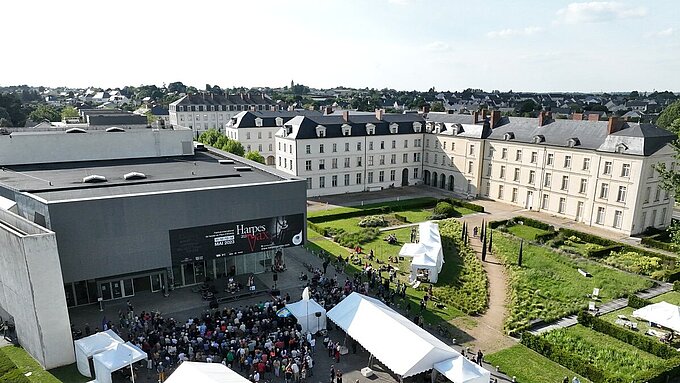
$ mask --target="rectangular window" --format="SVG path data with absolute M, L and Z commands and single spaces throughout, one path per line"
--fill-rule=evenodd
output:
M 338 161 L 337 158 L 333 158 L 332 161 L 332 169 L 337 169 L 338 165 Z
M 390 173 L 390 181 L 395 181 L 396 177 L 396 172 L 395 170 L 391 170 Z
M 436 165 L 438 162 L 438 155 L 436 152 L 434 155 L 434 164 Z
M 349 168 L 350 166 L 350 158 L 348 157 L 346 158 L 344 158 L 344 166 L 345 168 Z
M 503 193 L 504 189 L 503 185 L 499 185 L 498 190 L 498 199 L 502 199 L 503 197 Z
M 469 155 L 474 155 L 475 147 L 476 146 L 471 144 L 469 147 Z
M 367 181 L 369 184 L 373 183 L 373 172 L 368 172 L 367 175 Z
M 373 143 L 371 140 L 369 143 L 369 150 L 373 150 Z
M 379 158 L 379 165 L 385 165 L 385 157 L 384 155 L 380 155 Z
M 306 145 L 306 154 L 311 154 L 311 145 Z
M 345 144 L 345 150 L 347 153 L 350 149 L 349 145 L 350 147 L 350 145 L 347 141 Z
M 617 195 L 617 202 L 625 202 L 626 198 L 627 191 L 627 187 L 625 186 L 619 186 L 618 192 Z
M 408 140 L 404 140 L 403 145 L 404 148 L 408 148 Z
M 487 165 L 487 169 L 486 174 L 487 177 L 490 177 L 492 173 L 492 164 L 490 161 Z
M 660 199 L 660 193 L 661 189 L 658 185 L 655 191 L 655 195 L 654 202 L 658 202 Z
M 571 162 L 572 158 L 571 155 L 566 155 L 564 161 L 564 168 L 571 168 Z
M 322 175 L 319 179 L 319 187 L 321 188 L 325 188 L 325 177 L 323 176 Z
M 506 170 L 505 166 L 501 166 L 500 169 L 500 176 L 499 174 L 500 179 L 505 179 L 505 168 Z
M 529 184 L 534 185 L 535 183 L 535 171 L 531 170 L 529 173 Z
M 337 187 L 338 185 L 338 177 L 337 175 L 333 175 L 332 178 L 332 187 Z
M 370 155 L 372 156 L 368 156 L 368 166 L 373 166 L 374 164 L 374 156 Z
M 611 175 L 612 171 L 612 162 L 608 161 L 606 161 L 604 165 L 603 172 L 604 175 Z
M 531 153 L 531 162 L 532 164 L 536 164 L 537 162 L 538 153 L 534 151 L 534 152 Z
M 392 154 L 390 160 L 390 164 L 396 164 L 396 154 Z
M 357 151 L 361 151 L 362 149 L 362 144 L 361 142 L 357 142 Z
M 562 179 L 561 190 L 566 191 L 568 191 L 569 177 L 567 176 L 563 176 Z
M 421 153 L 413 153 L 413 162 L 417 163 L 420 162 L 420 157 Z
M 357 167 L 361 167 L 362 165 L 362 157 L 357 157 L 356 160 L 356 165 Z
M 543 194 L 542 199 L 541 209 L 548 209 L 549 205 L 549 195 L 547 194 Z
M 649 203 L 651 194 L 651 187 L 647 187 L 645 192 L 644 203 Z
M 362 174 L 360 173 L 356 173 L 356 184 L 362 184 Z
M 379 171 L 379 181 L 380 183 L 384 182 L 384 171 Z
M 381 150 L 385 149 L 385 146 L 384 141 L 381 141 L 380 144 L 380 148 Z
M 664 225 L 666 223 L 667 217 L 666 218 L 667 212 L 667 208 L 664 207 L 662 210 L 661 221 L 661 223 L 659 224 Z
M 408 163 L 408 153 L 404 153 L 402 156 L 402 163 Z
M 513 181 L 518 182 L 519 182 L 520 178 L 520 170 L 519 168 L 515 168 L 514 170 Z
M 546 173 L 544 181 L 544 187 L 548 188 L 551 187 L 552 175 L 551 173 Z
M 614 216 L 613 228 L 619 228 L 620 230 L 622 223 L 622 211 L 620 210 L 616 210 Z
M 603 183 L 602 182 L 601 187 L 599 198 L 603 199 L 607 199 L 608 195 L 608 185 L 607 183 Z
M 585 194 L 587 190 L 587 186 L 588 180 L 583 178 L 582 178 L 580 182 L 579 193 L 581 194 Z
M 307 189 L 312 189 L 312 178 L 308 178 L 306 179 L 307 183 Z
M 324 170 L 325 168 L 325 163 L 324 159 L 320 159 L 319 162 L 319 170 Z
M 337 143 L 333 143 L 332 146 L 332 152 L 337 152 Z
M 324 144 L 320 144 L 319 147 L 319 153 L 324 153 Z
M 522 150 L 516 150 L 515 162 L 516 161 L 521 161 L 522 159 Z
M 605 208 L 603 207 L 598 207 L 596 218 L 596 223 L 602 225 L 604 222 L 605 212 Z
M 344 186 L 349 186 L 350 184 L 350 176 L 349 174 L 345 174 L 344 177 Z
M 518 193 L 518 189 L 516 188 L 514 188 L 512 189 L 511 202 L 516 203 L 517 201 Z
M 506 148 L 502 148 L 501 153 L 501 159 L 507 159 L 508 149 Z
M 392 144 L 391 147 L 392 149 L 396 149 L 396 140 L 392 140 Z
M 418 168 L 414 168 L 413 174 L 414 173 L 413 177 L 417 179 L 418 177 Z
M 486 181 L 485 187 L 484 194 L 487 198 L 488 196 L 489 198 L 491 185 L 490 181 Z
M 306 160 L 305 163 L 305 170 L 307 171 L 311 171 L 312 169 L 312 161 L 310 160 Z
M 546 161 L 548 166 L 552 166 L 554 163 L 554 154 L 550 153 L 547 155 L 547 159 Z
M 468 173 L 473 173 L 473 161 L 469 161 L 468 164 Z
M 429 162 L 429 152 L 425 152 L 424 157 L 424 162 L 427 163 Z
M 566 207 L 566 198 L 560 198 L 559 200 L 558 213 L 563 214 L 565 213 Z
M 251 138 L 250 133 L 251 132 L 247 132 L 246 135 L 246 139 L 250 139 Z
M 621 173 L 621 177 L 629 177 L 630 175 L 630 171 L 631 165 L 629 164 L 623 164 L 622 167 Z
M 590 158 L 585 158 L 584 157 L 583 162 L 582 170 L 586 171 L 590 169 Z

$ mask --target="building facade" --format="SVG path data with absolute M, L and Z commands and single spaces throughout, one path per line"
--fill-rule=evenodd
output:
M 242 111 L 271 111 L 278 110 L 276 103 L 265 95 L 258 93 L 242 93 L 234 95 L 219 95 L 211 93 L 188 94 L 169 105 L 169 120 L 171 125 L 189 128 L 194 131 L 194 138 L 209 129 L 216 129 L 222 133 L 233 116 Z

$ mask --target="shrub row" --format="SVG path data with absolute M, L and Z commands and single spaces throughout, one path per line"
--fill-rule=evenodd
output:
M 509 224 L 522 222 L 522 224 L 528 226 L 543 230 L 550 231 L 555 231 L 554 226 L 548 224 L 531 218 L 521 216 L 517 216 L 510 220 Z
M 316 224 L 308 220 L 307 223 L 307 227 L 312 230 L 322 235 L 322 236 L 327 237 L 328 235 L 328 229 L 319 225 Z
M 544 243 L 549 241 L 556 237 L 559 233 L 557 231 L 547 232 L 549 233 L 540 234 L 535 236 L 535 241 L 539 243 Z
M 654 303 L 649 300 L 642 298 L 641 298 L 634 294 L 630 294 L 628 298 L 628 307 L 634 308 L 637 309 L 647 306 Z
M 404 216 L 399 214 L 394 214 L 395 219 L 396 219 L 402 222 L 407 223 L 408 223 L 408 219 Z
M 609 256 L 612 252 L 617 251 L 622 251 L 623 245 L 614 244 L 614 245 L 605 246 L 598 249 L 590 249 L 586 250 L 585 256 L 595 258 L 603 258 Z
M 597 317 L 591 315 L 583 310 L 578 315 L 578 322 L 584 326 L 591 328 L 596 331 L 610 336 L 663 359 L 679 358 L 680 353 L 674 349 L 660 342 L 655 338 L 651 338 L 636 332 L 630 331 L 612 323 Z
M 418 199 L 411 202 L 407 200 L 397 206 L 384 206 L 365 209 L 361 209 L 353 211 L 315 217 L 308 217 L 308 221 L 315 223 L 321 223 L 335 220 L 351 218 L 370 215 L 378 215 L 407 210 L 422 208 L 431 208 L 435 206 L 438 201 L 435 199 L 422 200 Z
M 497 221 L 493 221 L 489 222 L 488 226 L 492 229 L 496 229 L 501 226 L 507 225 L 509 220 L 499 220 Z
M 560 348 L 555 346 L 551 343 L 540 336 L 536 336 L 528 332 L 523 332 L 521 339 L 521 343 L 527 347 L 535 351 L 549 359 L 587 378 L 596 383 L 614 381 L 613 377 L 609 376 L 602 370 L 594 366 L 588 361 L 578 355 L 567 352 Z
M 573 236 L 575 236 L 579 238 L 585 242 L 597 244 L 603 246 L 608 246 L 617 244 L 617 242 L 587 233 L 582 232 L 571 229 L 564 228 L 560 228 L 559 231 L 566 238 Z
M 340 229 L 333 233 L 333 240 L 337 243 L 345 247 L 350 248 L 354 248 L 358 246 L 371 241 L 378 237 L 379 233 L 380 233 L 378 229 L 374 228 L 369 228 L 354 232 L 346 232 Z
M 439 201 L 443 201 L 451 203 L 454 206 L 463 207 L 470 210 L 477 212 L 483 212 L 485 211 L 484 207 L 470 202 L 453 198 L 446 198 Z
M 660 241 L 652 237 L 643 237 L 641 240 L 641 244 L 647 246 L 671 252 L 677 252 L 678 248 L 674 244 Z

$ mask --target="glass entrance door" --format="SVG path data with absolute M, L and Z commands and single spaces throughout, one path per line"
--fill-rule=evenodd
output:
M 127 279 L 103 282 L 100 284 L 100 288 L 103 300 L 109 300 L 122 298 L 129 297 L 134 295 L 134 287 L 133 280 L 130 278 Z

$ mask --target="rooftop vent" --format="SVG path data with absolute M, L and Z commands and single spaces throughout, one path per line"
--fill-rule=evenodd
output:
M 86 130 L 79 128 L 71 128 L 67 130 L 66 129 L 65 133 L 87 133 Z
M 143 179 L 147 178 L 145 174 L 144 173 L 136 172 L 131 172 L 124 175 L 124 177 L 125 180 L 132 180 Z
M 83 178 L 82 181 L 84 183 L 96 183 L 105 182 L 107 181 L 106 177 L 99 175 L 91 175 Z
M 218 160 L 218 163 L 223 165 L 228 164 L 234 164 L 234 160 L 230 159 L 222 159 Z
M 234 169 L 237 171 L 241 172 L 248 171 L 252 171 L 252 168 L 248 166 L 234 166 Z
M 125 130 L 119 127 L 111 127 L 104 130 L 107 132 L 125 132 Z

